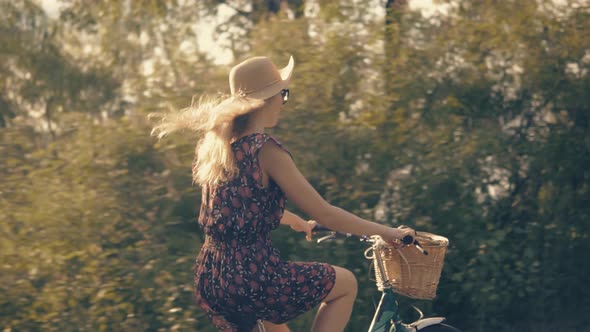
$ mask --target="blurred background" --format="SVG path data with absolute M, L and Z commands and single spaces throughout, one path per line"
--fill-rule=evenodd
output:
M 187 107 L 193 95 L 229 93 L 227 75 L 231 66 L 252 55 L 268 55 L 281 68 L 292 54 L 296 61 L 290 97 L 279 126 L 271 131 L 289 148 L 303 173 L 328 201 L 370 219 L 393 226 L 402 224 L 449 237 L 450 245 L 435 301 L 402 301 L 422 307 L 427 315 L 442 315 L 465 331 L 590 331 L 590 258 L 590 1 L 586 0 L 421 0 L 186 0 L 62 1 L 0 0 L 0 328 L 5 331 L 214 331 L 192 301 L 194 260 L 204 238 L 196 224 L 201 189 L 191 184 L 191 165 L 196 137 L 186 132 L 159 141 L 151 137 L 147 113 Z M 354 270 L 361 286 L 348 331 L 366 331 L 378 298 L 360 242 L 342 241 L 319 245 L 305 242 L 303 235 L 281 228 L 272 235 L 284 258 L 295 260 L 322 260 Z M 290 323 L 293 331 L 307 331 L 313 317 L 311 312 Z

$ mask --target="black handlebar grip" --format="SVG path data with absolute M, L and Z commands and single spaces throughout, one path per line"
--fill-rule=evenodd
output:
M 414 243 L 414 238 L 410 235 L 405 235 L 407 236 L 403 237 L 401 241 L 406 245 L 410 245 Z
M 334 231 L 322 225 L 318 224 L 316 224 L 314 228 L 313 227 L 312 232 L 327 232 Z

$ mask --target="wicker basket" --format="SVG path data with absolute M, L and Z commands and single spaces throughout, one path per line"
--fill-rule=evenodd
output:
M 448 239 L 434 234 L 423 232 L 418 232 L 416 238 L 420 244 L 429 254 L 425 255 L 414 246 L 408 246 L 398 249 L 396 249 L 382 240 L 379 240 L 376 245 L 376 251 L 373 256 L 374 261 L 377 286 L 379 290 L 383 290 L 385 281 L 380 270 L 377 260 L 377 254 L 381 257 L 383 263 L 384 273 L 393 289 L 397 293 L 411 298 L 420 299 L 434 299 L 439 281 L 444 262 L 444 258 L 448 244 Z

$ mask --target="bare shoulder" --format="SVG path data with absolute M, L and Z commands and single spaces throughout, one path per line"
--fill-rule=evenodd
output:
M 290 155 L 279 143 L 273 139 L 268 139 L 261 147 L 259 153 L 259 158 L 260 162 L 264 165 L 271 165 L 277 162 L 293 161 Z
M 262 170 L 280 186 L 287 198 L 291 201 L 304 212 L 316 220 L 327 220 L 324 216 L 329 210 L 330 205 L 323 199 L 300 172 L 296 166 L 289 152 L 282 147 L 273 140 L 268 140 L 260 150 L 259 159 Z

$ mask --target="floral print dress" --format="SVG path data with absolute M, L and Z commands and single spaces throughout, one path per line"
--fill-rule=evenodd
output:
M 331 264 L 283 261 L 277 249 L 272 246 L 269 233 L 279 225 L 284 211 L 285 197 L 280 187 L 271 180 L 267 188 L 262 185 L 262 175 L 258 161 L 258 150 L 270 140 L 284 149 L 278 141 L 267 134 L 256 133 L 242 137 L 231 144 L 240 174 L 228 183 L 214 187 L 204 186 L 201 210 L 198 222 L 206 237 L 195 264 L 195 301 L 207 314 L 218 330 L 251 332 L 259 319 L 279 324 L 286 322 L 318 305 L 329 293 L 335 283 L 335 272 Z

